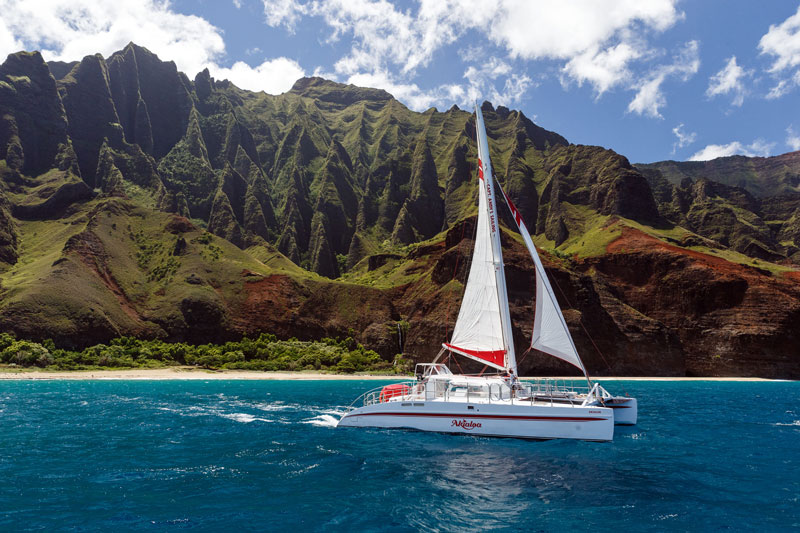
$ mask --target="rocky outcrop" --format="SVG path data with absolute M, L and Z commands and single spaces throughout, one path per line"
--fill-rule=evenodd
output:
M 637 164 L 636 167 L 644 171 L 657 172 L 673 185 L 678 185 L 686 178 L 697 180 L 704 178 L 725 185 L 742 188 L 755 196 L 764 198 L 789 193 L 800 193 L 800 151 L 769 157 L 747 157 L 738 155 L 718 158 L 707 161 L 665 161 L 648 164 Z
M 146 49 L 130 43 L 125 49 L 112 55 L 108 60 L 109 83 L 113 100 L 128 142 L 139 144 L 146 152 L 159 159 L 167 154 L 182 137 L 186 130 L 192 106 L 190 81 L 178 71 L 173 61 L 164 62 Z
M 0 67 L 0 138 L 0 159 L 5 159 L 26 175 L 36 176 L 57 165 L 56 158 L 63 146 L 68 144 L 66 115 L 54 79 L 39 52 L 20 52 L 10 55 Z
M 791 192 L 769 197 L 759 197 L 752 194 L 745 188 L 727 185 L 710 180 L 704 177 L 699 179 L 685 178 L 677 185 L 671 184 L 660 170 L 654 167 L 644 167 L 644 173 L 654 191 L 661 215 L 672 223 L 686 228 L 713 241 L 715 246 L 726 247 L 753 258 L 774 262 L 789 261 L 797 263 L 796 252 L 794 215 L 800 207 L 800 193 Z
M 96 175 L 100 147 L 107 141 L 112 147 L 121 148 L 123 141 L 122 131 L 110 91 L 108 69 L 102 57 L 98 54 L 86 57 L 57 83 L 68 121 L 68 133 L 73 143 L 82 177 L 90 187 L 98 186 Z

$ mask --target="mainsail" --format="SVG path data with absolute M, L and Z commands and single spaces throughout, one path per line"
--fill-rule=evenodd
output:
M 496 368 L 516 371 L 516 366 L 507 297 L 505 277 L 500 240 L 500 230 L 496 207 L 493 176 L 484 124 L 481 110 L 476 105 L 476 122 L 478 153 L 479 201 L 476 234 L 472 262 L 461 306 L 450 342 L 443 345 L 449 350 L 486 363 Z
M 542 263 L 523 220 L 518 210 L 506 193 L 502 191 L 514 219 L 518 227 L 535 265 L 536 275 L 536 306 L 531 347 L 556 357 L 572 364 L 580 369 L 588 379 L 589 377 L 575 347 L 574 343 L 565 321 Z

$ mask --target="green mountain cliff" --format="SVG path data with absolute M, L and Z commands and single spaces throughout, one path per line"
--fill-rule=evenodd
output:
M 131 44 L 106 59 L 94 54 L 74 63 L 46 63 L 38 52 L 12 54 L 0 67 L 0 328 L 28 339 L 52 338 L 62 346 L 83 346 L 123 335 L 169 340 L 220 341 L 265 332 L 308 339 L 354 333 L 359 341 L 390 359 L 401 350 L 422 361 L 431 357 L 446 338 L 459 304 L 469 258 L 476 206 L 474 116 L 463 110 L 412 112 L 385 91 L 344 85 L 319 78 L 299 79 L 288 93 L 276 96 L 242 90 L 203 71 L 191 79 L 144 48 Z M 632 166 L 626 158 L 602 147 L 579 146 L 534 124 L 520 112 L 482 104 L 496 175 L 521 211 L 564 298 L 565 315 L 589 368 L 596 373 L 687 375 L 733 374 L 800 377 L 796 325 L 800 319 L 800 204 L 796 153 L 769 159 L 729 158 L 700 165 L 670 162 Z M 515 337 L 520 348 L 528 342 L 533 305 L 533 269 L 511 221 L 505 220 L 504 244 Z M 523 373 L 570 372 L 569 366 L 535 352 L 522 361 Z

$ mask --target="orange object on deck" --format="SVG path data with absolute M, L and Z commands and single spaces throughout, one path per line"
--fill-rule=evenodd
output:
M 392 398 L 399 396 L 403 396 L 409 394 L 410 390 L 410 386 L 403 384 L 392 384 L 386 386 L 382 388 L 379 398 L 379 402 L 385 402 Z

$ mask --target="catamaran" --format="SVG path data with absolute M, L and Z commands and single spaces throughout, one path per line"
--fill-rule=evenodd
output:
M 578 353 L 534 244 L 519 212 L 504 191 L 504 197 L 534 263 L 536 275 L 536 303 L 531 348 L 564 360 L 580 369 L 586 379 L 586 386 L 580 389 L 552 380 L 522 381 L 518 377 L 505 277 L 493 173 L 481 108 L 475 106 L 478 153 L 478 172 L 479 194 L 476 233 L 471 265 L 458 316 L 449 341 L 445 343 L 432 363 L 416 365 L 414 381 L 383 386 L 364 393 L 353 402 L 339 421 L 337 426 L 399 428 L 438 432 L 536 439 L 564 438 L 594 441 L 612 441 L 615 424 L 635 424 L 637 416 L 636 398 L 613 396 L 597 383 L 593 383 Z M 498 371 L 495 375 L 474 375 L 454 374 L 446 364 L 439 362 L 445 353 L 458 355 L 477 361 Z

